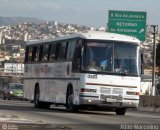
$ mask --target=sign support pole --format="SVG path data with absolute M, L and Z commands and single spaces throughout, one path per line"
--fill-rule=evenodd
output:
M 153 28 L 153 34 L 152 32 L 153 36 L 153 65 L 152 78 L 152 96 L 155 96 L 155 89 L 156 91 L 155 84 L 155 76 L 156 62 L 156 32 L 157 34 L 156 28 L 158 31 L 158 25 L 151 25 L 151 28 Z

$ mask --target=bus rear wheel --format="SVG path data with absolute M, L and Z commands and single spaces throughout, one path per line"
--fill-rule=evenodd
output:
M 40 94 L 39 90 L 37 91 L 36 89 L 35 93 L 34 106 L 37 108 L 49 109 L 51 104 L 47 102 L 45 102 L 39 101 Z
M 126 111 L 126 108 L 116 108 L 116 114 L 119 115 L 125 115 Z

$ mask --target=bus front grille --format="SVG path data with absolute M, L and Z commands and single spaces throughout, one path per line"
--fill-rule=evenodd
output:
M 117 88 L 107 88 L 101 87 L 100 89 L 100 93 L 106 95 L 123 95 L 123 89 Z
M 115 99 L 117 103 L 118 102 L 122 102 L 123 98 L 122 96 L 118 96 L 108 95 L 103 95 L 103 93 L 100 97 L 100 99 L 104 100 L 105 102 L 107 98 L 111 99 Z
M 115 88 L 112 89 L 112 94 L 115 95 L 123 95 L 123 89 Z
M 101 87 L 100 89 L 100 93 L 103 94 L 111 94 L 111 88 L 105 88 Z

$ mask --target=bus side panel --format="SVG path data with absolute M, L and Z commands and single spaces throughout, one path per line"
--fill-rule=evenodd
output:
M 24 85 L 23 92 L 24 90 L 23 95 L 23 97 L 26 99 L 30 100 L 34 100 L 34 89 L 33 82 L 35 81 L 32 80 L 24 79 Z
M 25 85 L 24 96 L 28 99 L 33 100 L 34 98 L 34 92 L 36 84 L 38 84 L 40 91 L 40 101 L 44 101 L 49 102 L 66 104 L 66 99 L 67 89 L 68 85 L 72 85 L 74 93 L 74 104 L 79 104 L 79 84 L 80 74 L 72 73 L 71 71 L 72 66 L 71 62 L 61 62 L 59 63 L 53 63 L 33 64 L 27 65 L 27 69 L 28 68 L 30 69 L 25 73 L 24 84 Z

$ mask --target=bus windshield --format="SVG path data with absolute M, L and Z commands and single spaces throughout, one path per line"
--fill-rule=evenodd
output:
M 82 70 L 85 71 L 101 73 L 106 73 L 128 75 L 134 76 L 138 76 L 139 74 L 139 61 L 137 60 L 139 55 L 139 48 L 137 45 L 124 43 L 114 43 L 100 42 L 96 41 L 90 42 L 88 41 L 85 45 L 82 51 L 83 51 L 82 66 Z

